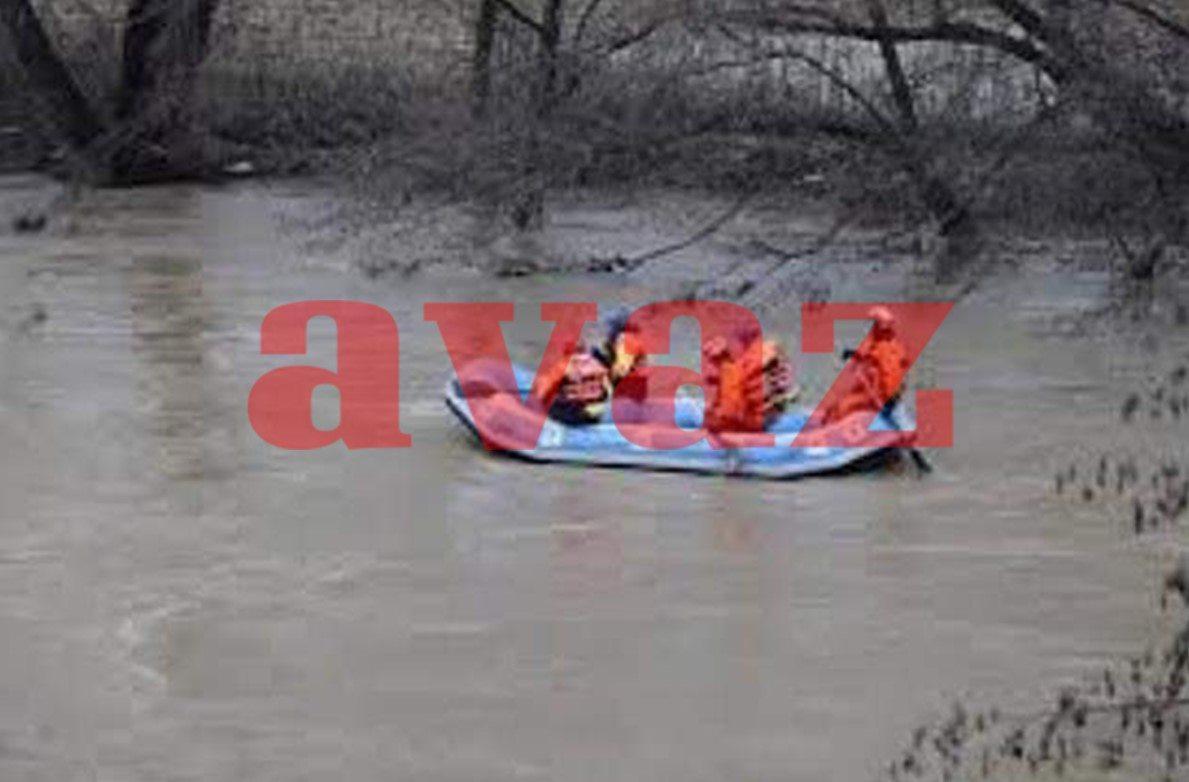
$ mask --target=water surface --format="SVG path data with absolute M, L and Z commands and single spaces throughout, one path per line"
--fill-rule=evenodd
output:
M 849 780 L 869 778 L 892 756 L 913 725 L 964 693 L 1025 710 L 1064 681 L 1140 647 L 1166 624 L 1154 596 L 1162 556 L 1102 510 L 1050 497 L 1050 475 L 1070 458 L 1123 442 L 1114 411 L 1141 361 L 1125 350 L 1045 338 L 1030 328 L 1036 317 L 1098 290 L 1093 276 L 1044 289 L 1040 277 L 1011 279 L 959 306 L 929 349 L 924 373 L 957 393 L 957 443 L 927 481 L 904 473 L 784 484 L 527 465 L 486 457 L 449 418 L 438 394 L 450 368 L 435 327 L 420 318 L 424 301 L 507 298 L 524 304 L 509 339 L 516 357 L 534 364 L 547 334 L 534 318 L 540 300 L 647 298 L 655 281 L 561 278 L 493 282 L 471 274 L 368 279 L 283 237 L 274 216 L 310 195 L 300 190 L 178 188 L 106 193 L 86 198 L 50 237 L 0 236 L 0 778 L 17 780 L 675 780 Z M 402 422 L 415 441 L 409 451 L 284 453 L 261 442 L 248 425 L 245 400 L 255 378 L 286 360 L 259 356 L 259 323 L 269 308 L 302 299 L 363 299 L 391 309 L 401 327 Z M 331 326 L 314 323 L 310 363 L 333 364 Z M 24 198 L 42 185 L 10 178 L 2 199 Z M 771 328 L 789 329 L 796 311 L 766 313 Z M 334 398 L 318 396 L 320 420 L 333 424 Z

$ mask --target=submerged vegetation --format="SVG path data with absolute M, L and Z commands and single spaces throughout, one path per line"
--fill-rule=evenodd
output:
M 885 780 L 1056 779 L 1091 780 L 1184 779 L 1189 764 L 1189 557 L 1181 546 L 1189 511 L 1189 453 L 1183 449 L 1189 417 L 1182 414 L 1189 395 L 1187 355 L 1150 378 L 1148 384 L 1127 394 L 1118 413 L 1127 436 L 1112 451 L 1069 462 L 1057 469 L 1052 486 L 1054 501 L 1097 506 L 1119 535 L 1157 546 L 1172 540 L 1171 564 L 1161 583 L 1153 585 L 1172 628 L 1165 638 L 1139 652 L 1056 689 L 1048 706 L 1013 714 L 974 699 L 956 699 L 947 715 L 914 728 L 900 755 L 888 763 L 883 775 Z M 1163 429 L 1155 441 L 1138 430 L 1150 422 Z

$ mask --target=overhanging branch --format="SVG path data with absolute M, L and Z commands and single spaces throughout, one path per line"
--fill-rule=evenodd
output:
M 916 26 L 890 25 L 879 27 L 855 22 L 836 17 L 828 20 L 821 13 L 808 17 L 778 13 L 744 13 L 725 14 L 719 18 L 726 23 L 750 25 L 765 31 L 790 35 L 817 35 L 839 38 L 847 38 L 875 43 L 886 41 L 897 43 L 949 43 L 966 44 L 994 48 L 1024 62 L 1052 71 L 1059 68 L 1049 54 L 1026 39 L 969 22 L 939 21 L 928 25 Z
M 1189 41 L 1189 27 L 1162 13 L 1153 7 L 1138 0 L 1110 0 L 1117 5 L 1126 9 L 1179 38 Z

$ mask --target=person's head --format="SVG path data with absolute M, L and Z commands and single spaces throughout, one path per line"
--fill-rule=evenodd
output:
M 762 332 L 756 323 L 745 320 L 735 325 L 732 330 L 732 337 L 735 348 L 741 354 L 754 344 L 762 339 Z
M 620 306 L 613 309 L 608 315 L 605 320 L 606 328 L 606 338 L 609 343 L 614 343 L 617 338 L 622 334 L 627 331 L 635 329 L 634 325 L 629 327 L 631 312 L 625 307 Z
M 762 350 L 762 366 L 766 368 L 773 366 L 782 358 L 783 350 L 779 342 L 775 340 L 767 340 L 763 343 Z
M 730 347 L 728 342 L 723 336 L 717 336 L 704 343 L 703 348 L 703 353 L 704 357 L 713 362 L 718 362 L 728 357 L 730 352 Z
M 896 323 L 894 315 L 888 307 L 882 305 L 878 305 L 869 310 L 868 317 L 874 321 L 874 333 L 877 338 L 888 338 L 894 334 Z

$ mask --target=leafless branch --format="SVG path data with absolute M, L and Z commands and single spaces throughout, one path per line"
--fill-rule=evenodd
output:
M 543 25 L 523 11 L 510 0 L 496 0 L 500 7 L 504 9 L 513 19 L 521 23 L 540 34 L 543 30 Z
M 1150 5 L 1136 0 L 1109 0 L 1119 6 L 1124 8 L 1145 19 L 1175 36 L 1189 41 L 1189 26 L 1182 23 L 1162 13 Z
M 588 25 L 593 16 L 604 0 L 590 0 L 581 13 L 573 37 L 574 45 L 579 45 L 583 39 Z
M 596 259 L 591 262 L 590 267 L 617 271 L 632 271 L 650 261 L 678 252 L 705 240 L 716 233 L 725 225 L 737 216 L 755 196 L 757 191 L 753 189 L 745 192 L 736 199 L 727 210 L 685 239 L 653 249 L 637 255 L 627 257 L 617 256 L 611 259 Z
M 650 37 L 669 21 L 667 18 L 658 18 L 647 23 L 639 29 L 625 33 L 609 42 L 602 50 L 607 54 L 613 54 L 622 51 L 643 41 Z
M 835 69 L 827 65 L 819 59 L 799 50 L 790 48 L 783 49 L 760 56 L 752 60 L 750 64 L 759 64 L 766 61 L 777 60 L 790 60 L 801 63 L 826 79 L 854 100 L 876 123 L 881 129 L 892 135 L 897 133 L 895 123 L 885 114 L 860 90 L 849 80 Z M 746 44 L 727 26 L 720 26 L 719 31 L 730 40 L 741 45 Z
M 1038 65 L 1047 69 L 1056 66 L 1049 54 L 1035 45 L 1029 40 L 973 23 L 942 21 L 920 26 L 889 25 L 881 27 L 835 18 L 823 22 L 823 14 L 816 14 L 812 17 L 802 17 L 780 13 L 766 13 L 737 12 L 720 15 L 719 20 L 724 23 L 749 25 L 766 31 L 791 35 L 809 34 L 841 38 L 848 38 L 876 43 L 885 40 L 895 43 L 928 42 L 946 42 L 990 47 L 999 50 L 1027 63 Z M 1006 3 L 1012 0 L 992 0 Z

